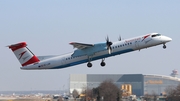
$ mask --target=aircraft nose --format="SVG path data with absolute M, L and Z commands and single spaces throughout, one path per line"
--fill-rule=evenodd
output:
M 168 37 L 165 39 L 169 42 L 172 41 L 172 38 Z
M 166 42 L 168 42 L 172 41 L 172 38 L 165 36 L 164 36 L 163 40 Z

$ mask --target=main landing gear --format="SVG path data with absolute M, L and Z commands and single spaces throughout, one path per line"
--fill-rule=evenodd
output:
M 88 62 L 87 65 L 87 67 L 91 68 L 92 67 L 92 63 Z
M 103 58 L 101 63 L 99 64 L 103 67 L 106 65 L 104 61 L 106 59 L 104 58 Z
M 88 59 L 87 67 L 91 68 L 92 67 L 91 58 L 89 56 Z M 103 67 L 107 64 L 104 62 L 105 58 L 103 58 L 101 63 L 99 64 Z
M 163 44 L 163 48 L 166 49 L 167 48 L 165 44 Z
M 88 56 L 88 60 L 87 67 L 91 68 L 92 66 L 91 60 L 90 56 Z

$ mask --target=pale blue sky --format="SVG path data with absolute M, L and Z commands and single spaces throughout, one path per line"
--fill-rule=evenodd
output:
M 58 90 L 63 88 L 63 84 L 67 89 L 69 78 L 69 74 L 136 74 L 152 74 L 169 75 L 173 69 L 179 70 L 179 55 L 180 49 L 178 44 L 180 43 L 180 1 L 178 0 L 113 0 L 50 0 L 0 0 L 0 46 L 1 51 L 0 53 L 1 57 L 0 59 L 1 63 L 0 72 L 0 91 L 10 91 L 15 90 L 19 91 L 24 90 Z M 64 69 L 50 70 L 34 70 L 30 71 L 20 70 L 20 64 L 12 52 L 4 46 L 14 43 L 24 41 L 28 42 L 28 46 L 35 55 L 54 55 L 67 53 L 73 51 L 73 47 L 69 45 L 69 42 L 75 41 L 79 42 L 92 43 L 105 42 L 105 37 L 108 35 L 111 41 L 117 41 L 120 34 L 123 39 L 145 34 L 153 32 L 158 32 L 170 37 L 174 40 L 167 44 L 167 49 L 165 50 L 160 46 L 125 54 L 114 57 L 108 58 L 105 61 L 107 65 L 103 68 L 99 65 L 101 60 L 93 62 L 93 66 L 91 69 L 87 68 L 85 64 L 75 66 Z

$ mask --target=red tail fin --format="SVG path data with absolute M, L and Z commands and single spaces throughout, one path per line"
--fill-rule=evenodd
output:
M 17 58 L 21 64 L 23 66 L 24 66 L 35 63 L 41 61 L 25 46 L 27 46 L 26 42 L 20 42 L 20 43 L 9 45 L 11 46 L 8 46 L 14 53 Z

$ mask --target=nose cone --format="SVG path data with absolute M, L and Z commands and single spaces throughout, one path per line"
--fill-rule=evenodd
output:
M 172 38 L 168 37 L 166 39 L 167 43 L 168 42 L 172 41 Z
M 165 36 L 163 38 L 163 42 L 168 42 L 172 41 L 172 38 Z

